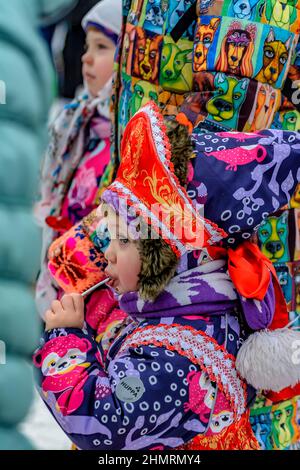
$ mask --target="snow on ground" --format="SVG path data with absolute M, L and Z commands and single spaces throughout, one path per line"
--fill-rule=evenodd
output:
M 36 392 L 33 404 L 26 420 L 21 424 L 20 429 L 33 444 L 34 447 L 38 450 L 71 450 L 71 442 L 58 425 L 39 396 Z

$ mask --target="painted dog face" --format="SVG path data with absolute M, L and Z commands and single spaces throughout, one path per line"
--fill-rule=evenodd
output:
M 162 109 L 162 112 L 164 116 L 174 116 L 174 117 L 178 114 L 180 106 L 181 106 L 184 101 L 184 97 L 181 95 L 172 93 L 168 91 L 164 91 L 159 94 L 159 105 Z
M 190 90 L 192 79 L 192 67 L 189 65 L 192 61 L 192 49 L 185 48 L 179 44 L 171 43 L 165 43 L 162 52 L 160 68 L 160 77 L 159 81 L 161 86 L 165 89 L 170 90 L 181 90 L 181 92 Z
M 245 98 L 247 88 L 248 80 L 246 79 L 239 80 L 235 77 L 227 76 L 223 73 L 216 74 L 214 83 L 216 88 L 215 96 L 207 102 L 207 112 L 217 121 L 227 121 L 233 118 L 233 116 L 237 114 Z
M 275 1 L 269 2 L 265 2 L 263 11 L 263 15 L 267 19 L 268 23 L 284 29 L 290 29 L 290 26 L 297 20 L 297 15 L 294 6 L 295 0 L 283 0 L 279 2 Z
M 136 32 L 137 32 L 135 47 L 134 75 L 141 78 L 141 79 L 153 82 L 156 82 L 158 78 L 159 66 L 159 54 L 160 46 L 162 42 L 162 36 L 158 36 L 151 37 L 146 35 L 145 31 L 138 27 Z
M 163 26 L 168 8 L 168 0 L 149 0 L 148 3 L 145 19 L 145 23 L 149 22 L 154 28 L 154 30 L 156 26 L 158 31 L 159 31 L 159 27 Z
M 254 41 L 257 33 L 257 29 L 254 23 L 249 22 L 249 24 L 244 27 L 242 23 L 235 20 L 230 25 L 228 31 L 222 41 L 219 56 L 215 65 L 216 70 L 223 72 L 229 72 L 243 77 L 252 77 L 253 71 L 252 57 L 254 50 Z
M 294 433 L 292 422 L 294 411 L 293 401 L 289 400 L 282 403 L 273 406 L 272 411 L 272 434 L 275 444 L 277 448 L 282 450 L 286 448 L 291 444 Z
M 233 0 L 232 2 L 232 6 L 234 14 L 234 17 L 241 19 L 250 19 L 252 15 L 259 0 Z
M 287 216 L 287 212 L 285 212 L 279 217 L 270 217 L 264 221 L 262 223 L 258 231 L 259 239 L 262 245 L 262 250 L 263 254 L 269 258 L 273 262 L 284 261 L 288 261 L 287 244 L 288 235 Z
M 185 65 L 186 65 L 187 61 L 187 57 L 191 52 L 191 50 L 185 50 L 181 51 L 177 45 L 168 43 L 164 45 L 162 55 L 161 70 L 162 78 L 165 80 L 175 80 L 179 78 L 182 70 Z
M 207 69 L 207 65 L 206 61 L 209 48 L 212 43 L 220 22 L 220 18 L 212 18 L 209 24 L 201 24 L 197 27 L 197 31 L 195 36 L 194 59 L 194 68 L 195 72 Z
M 244 44 L 243 38 L 242 34 L 246 35 L 244 34 L 246 33 L 237 31 L 233 34 L 235 35 L 234 40 L 230 41 L 227 42 L 227 48 L 228 64 L 231 70 L 234 70 L 240 67 L 245 51 L 248 46 L 248 43 Z
M 133 87 L 133 95 L 131 99 L 131 107 L 130 105 L 131 113 L 131 117 L 143 106 L 148 102 L 152 100 L 156 102 L 158 101 L 158 94 L 155 86 L 148 82 L 144 81 L 137 81 Z
M 288 60 L 289 52 L 289 48 L 291 44 L 291 37 L 284 43 L 280 40 L 276 40 L 275 37 L 274 30 L 271 28 L 268 36 L 265 41 L 263 51 L 263 66 L 262 68 L 256 77 L 257 80 L 263 83 L 268 83 L 274 85 L 278 79 L 284 67 Z
M 280 113 L 280 120 L 282 123 L 282 127 L 284 130 L 293 131 L 299 131 L 300 129 L 300 113 L 296 110 L 289 110 Z
M 254 131 L 264 129 L 270 127 L 272 121 L 278 105 L 280 101 L 280 96 L 277 90 L 267 84 L 258 83 L 258 88 L 256 96 L 256 106 L 255 110 L 254 117 L 251 116 L 251 125 L 249 129 L 250 131 Z
M 254 433 L 260 445 L 261 449 L 266 450 L 272 450 L 271 437 L 271 418 L 269 413 L 263 413 L 258 415 L 250 416 L 250 422 Z

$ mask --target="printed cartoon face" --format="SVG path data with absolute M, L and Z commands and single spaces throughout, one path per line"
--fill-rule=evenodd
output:
M 289 258 L 287 245 L 288 233 L 288 227 L 287 223 L 288 213 L 284 212 L 280 217 L 270 217 L 263 222 L 260 227 L 258 231 L 259 242 L 260 241 L 262 245 L 262 251 L 272 262 L 281 261 L 288 261 Z
M 272 24 L 280 28 L 293 30 L 294 29 L 289 27 L 295 22 L 297 18 L 297 14 L 294 7 L 295 1 L 297 2 L 297 0 L 285 0 L 281 2 L 274 1 L 272 2 L 265 2 L 263 5 L 262 17 L 267 23 Z
M 192 74 L 191 72 L 188 80 L 185 73 L 186 65 L 192 63 L 192 49 L 188 49 L 182 50 L 181 45 L 169 42 L 166 42 L 163 47 L 161 59 L 161 64 L 160 83 L 164 89 L 174 89 L 180 91 L 187 91 L 191 88 Z
M 186 63 L 185 59 L 191 51 L 180 51 L 175 45 L 169 44 L 165 44 L 163 49 L 162 60 L 162 74 L 163 78 L 172 80 L 178 78 L 182 69 Z
M 162 112 L 164 116 L 172 116 L 176 117 L 176 116 L 180 111 L 180 107 L 184 101 L 184 97 L 181 95 L 167 91 L 164 91 L 159 94 L 159 105 L 162 109 Z
M 231 5 L 231 7 L 233 11 L 233 16 L 240 19 L 252 19 L 255 14 L 256 8 L 256 6 L 259 0 L 232 0 Z
M 248 79 L 239 80 L 234 77 L 229 77 L 222 73 L 216 74 L 214 83 L 216 90 L 214 97 L 207 102 L 207 111 L 212 118 L 217 122 L 233 120 L 234 115 L 237 120 L 240 108 L 245 99 L 248 82 Z
M 204 372 L 197 372 L 193 371 L 188 374 L 187 378 L 189 385 L 189 402 L 185 403 L 184 406 L 185 411 L 191 410 L 199 415 L 201 421 L 207 423 L 209 420 L 210 413 L 214 403 L 216 392 L 216 385 L 211 382 L 208 375 Z
M 33 359 L 36 367 L 41 368 L 44 378 L 42 385 L 43 393 L 47 396 L 47 392 L 60 393 L 56 403 L 56 408 L 64 415 L 70 414 L 80 407 L 84 399 L 84 394 L 83 387 L 88 378 L 87 368 L 91 365 L 86 361 L 87 357 L 87 353 L 91 348 L 91 344 L 86 338 L 79 338 L 72 334 L 65 336 L 56 338 L 49 341 L 42 350 L 38 350 Z M 77 386 L 80 382 L 80 387 Z
M 38 350 L 33 359 L 36 367 L 41 368 L 44 375 L 51 376 L 59 374 L 65 374 L 76 367 L 79 364 L 83 365 L 86 362 L 87 352 L 92 346 L 88 340 L 79 338 L 72 334 L 71 335 L 58 337 L 48 342 L 42 351 Z
M 122 328 L 123 326 L 123 321 L 119 320 L 116 320 L 109 323 L 104 332 L 97 336 L 97 342 L 100 343 L 101 341 L 101 345 L 103 349 L 103 351 L 108 351 L 108 350 Z
M 299 132 L 300 128 L 300 113 L 296 110 L 288 110 L 290 111 L 285 111 L 280 113 L 280 120 L 282 123 L 282 129 L 290 131 L 295 131 Z
M 203 70 L 207 70 L 207 56 L 209 48 L 212 43 L 220 22 L 220 18 L 212 18 L 209 24 L 199 24 L 195 35 L 194 48 L 194 71 L 197 72 Z
M 145 29 L 149 29 L 154 32 L 158 33 L 162 33 L 163 26 L 165 22 L 166 16 L 168 10 L 168 6 L 169 0 L 149 0 L 147 4 L 144 26 Z
M 262 450 L 272 450 L 271 433 L 271 417 L 269 411 L 268 412 L 250 416 L 250 423 L 256 438 L 258 441 Z
M 213 414 L 211 423 L 210 428 L 213 433 L 220 433 L 224 429 L 232 424 L 234 420 L 234 416 L 232 412 L 225 410 L 217 414 Z
M 52 352 L 44 358 L 41 367 L 42 372 L 44 376 L 50 376 L 62 374 L 65 374 L 73 370 L 77 365 L 85 363 L 87 356 L 86 352 L 82 352 L 79 348 L 73 348 L 68 350 L 66 354 L 61 358 L 56 352 Z
M 133 87 L 133 94 L 131 99 L 131 103 L 130 107 L 132 116 L 143 106 L 148 102 L 152 100 L 156 102 L 158 101 L 158 95 L 157 88 L 149 82 L 143 81 L 137 81 Z
M 157 35 L 151 36 L 142 29 L 138 27 L 136 31 L 135 52 L 133 74 L 135 76 L 154 83 L 158 81 L 159 64 L 160 46 L 162 43 L 162 36 Z
M 269 33 L 265 41 L 263 51 L 263 64 L 262 68 L 256 77 L 257 80 L 263 83 L 268 83 L 274 85 L 277 81 L 284 67 L 288 60 L 289 54 L 289 50 L 291 43 L 291 36 L 285 43 L 275 38 L 274 30 L 271 28 Z
M 270 85 L 260 83 L 257 90 L 256 97 L 256 104 L 254 117 L 250 116 L 252 123 L 249 129 L 250 131 L 254 131 L 264 129 L 270 127 L 275 113 L 277 108 L 280 101 L 280 96 L 277 90 Z
M 278 449 L 282 450 L 286 448 L 292 443 L 292 439 L 294 434 L 294 428 L 293 430 L 292 420 L 294 412 L 294 406 L 291 400 L 289 400 L 272 407 L 272 435 L 275 444 Z
M 255 24 L 251 23 L 244 28 L 241 22 L 233 21 L 230 25 L 221 45 L 219 56 L 215 65 L 216 70 L 223 72 L 227 72 L 246 77 L 252 77 L 253 71 L 252 58 L 254 50 L 254 42 L 257 30 Z
M 231 70 L 233 71 L 239 67 L 241 63 L 246 50 L 250 42 L 250 38 L 246 31 L 237 31 L 239 30 L 233 32 L 228 38 L 227 43 L 227 49 L 228 63 Z

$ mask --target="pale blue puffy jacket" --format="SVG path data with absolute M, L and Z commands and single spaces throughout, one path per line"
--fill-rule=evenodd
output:
M 17 431 L 17 424 L 22 421 L 27 413 L 32 397 L 33 384 L 31 367 L 27 361 L 36 345 L 40 327 L 37 320 L 33 298 L 34 283 L 39 263 L 40 235 L 32 217 L 32 205 L 36 195 L 40 162 L 46 142 L 47 118 L 53 95 L 54 74 L 51 67 L 47 49 L 38 33 L 38 27 L 56 20 L 77 2 L 74 0 L 10 0 L 0 2 L 0 208 L 0 449 L 29 449 L 31 444 Z

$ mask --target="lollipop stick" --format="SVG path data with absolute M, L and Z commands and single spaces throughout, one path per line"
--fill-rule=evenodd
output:
M 81 294 L 82 297 L 84 297 L 86 296 L 95 290 L 102 285 L 106 283 L 111 279 L 109 277 L 105 279 L 88 289 Z

